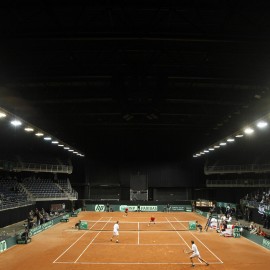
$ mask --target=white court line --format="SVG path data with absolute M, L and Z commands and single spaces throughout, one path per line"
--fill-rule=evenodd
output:
M 197 238 L 193 233 L 189 231 L 190 234 L 194 236 L 193 237 L 197 239 L 211 254 L 219 260 L 222 265 L 223 263 L 223 261 L 215 254 L 199 239 L 198 240 L 198 236 Z M 177 220 L 177 219 L 175 216 L 174 218 Z
M 73 246 L 87 233 L 87 231 L 84 233 L 72 244 L 61 254 L 57 257 L 53 263 L 57 263 L 55 262 L 63 255 Z M 102 219 L 102 218 L 103 217 L 99 218 Z M 94 225 L 91 227 L 92 228 Z
M 177 221 L 187 230 L 188 230 L 188 226 L 187 228 L 183 223 L 182 225 L 182 221 L 178 221 L 176 217 L 174 217 L 176 220 Z M 198 259 L 200 263 L 201 265 L 202 263 L 202 261 Z M 187 245 L 188 245 L 186 241 L 184 241 Z M 189 246 L 187 247 L 191 250 Z
M 62 264 L 73 264 L 96 265 L 190 265 L 190 262 L 185 263 L 183 262 L 167 262 L 169 263 L 163 262 L 75 262 L 77 263 L 69 262 L 57 262 L 55 263 Z M 217 262 L 215 263 L 211 263 L 211 265 L 218 265 L 222 263 Z M 195 265 L 199 263 L 194 263 Z
M 174 229 L 175 231 L 187 246 L 190 250 L 188 243 L 187 245 L 187 243 L 177 230 L 175 228 L 172 224 L 168 219 L 169 218 L 166 218 L 167 220 Z
M 183 244 L 170 243 L 166 244 L 157 244 L 159 243 L 151 244 L 141 244 L 141 243 L 138 245 L 143 246 L 176 246 L 183 245 L 185 246 L 184 242 Z M 127 246 L 125 245 L 134 246 L 136 245 L 136 246 L 139 244 L 135 243 L 137 244 L 127 243 L 118 243 L 117 246 L 123 245 Z M 108 243 L 94 243 L 92 244 L 93 246 L 98 245 L 104 245 L 108 246 Z
M 74 263 L 78 263 L 77 262 L 87 249 L 93 242 L 97 236 L 102 232 L 100 230 L 100 232 L 96 234 L 96 235 L 92 240 L 86 247 L 76 260 L 75 259 Z M 108 223 L 104 223 L 106 224 L 100 229 L 102 230 L 109 222 L 112 218 L 112 216 L 107 222 Z
M 92 220 L 88 220 L 84 219 L 84 221 L 86 221 L 90 223 L 94 223 L 98 222 L 102 223 L 106 223 L 108 221 Z M 125 224 L 134 223 L 132 224 L 136 223 L 134 224 L 138 223 L 138 221 L 124 221 L 121 223 L 127 223 Z M 168 222 L 165 220 L 163 221 L 155 221 L 155 224 L 160 224 L 158 223 L 163 224 Z M 177 224 L 178 223 L 186 223 L 190 222 L 188 220 L 184 220 L 180 221 L 177 220 Z M 149 224 L 149 221 L 142 221 L 144 222 L 139 222 L 141 224 Z M 114 220 L 111 221 L 112 223 L 116 221 Z M 170 221 L 172 222 L 176 222 L 176 221 Z M 144 220 L 146 219 L 144 216 Z M 167 216 L 166 219 L 168 220 Z

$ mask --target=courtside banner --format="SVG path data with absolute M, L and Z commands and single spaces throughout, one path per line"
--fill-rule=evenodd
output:
M 33 236 L 45 230 L 46 230 L 54 225 L 54 221 L 52 220 L 50 221 L 49 221 L 36 227 L 36 228 L 31 229 L 29 232 L 29 236 Z
M 139 208 L 140 212 L 162 212 L 167 211 L 167 205 L 114 205 L 113 203 L 110 207 L 113 211 L 117 211 L 124 212 L 127 207 L 129 212 L 137 212 Z M 170 207 L 169 211 L 174 212 L 192 212 L 192 208 L 191 205 L 170 205 Z M 88 211 L 102 212 L 106 212 L 108 210 L 107 209 L 106 205 L 102 204 L 89 204 L 85 206 Z
M 95 212 L 104 212 L 105 210 L 105 205 L 103 204 L 97 204 L 99 205 L 95 205 Z
M 154 212 L 158 211 L 158 206 L 154 205 L 156 206 L 147 205 L 147 206 L 144 205 L 140 205 L 140 211 L 150 212 Z M 138 206 L 130 205 L 120 205 L 119 207 L 119 211 L 124 212 L 127 207 L 130 212 L 134 212 L 138 210 Z
M 269 249 L 270 249 L 270 240 L 268 240 L 264 238 L 262 244 L 263 246 Z
M 5 240 L 1 241 L 0 242 L 0 253 L 6 250 L 7 250 L 7 244 Z

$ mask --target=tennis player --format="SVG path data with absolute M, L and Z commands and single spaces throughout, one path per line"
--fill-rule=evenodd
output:
M 191 250 L 188 252 L 186 253 L 188 254 L 192 253 L 191 257 L 190 255 L 190 260 L 192 264 L 192 267 L 196 267 L 195 266 L 193 262 L 193 258 L 198 257 L 198 259 L 206 264 L 207 267 L 209 264 L 209 263 L 205 261 L 205 260 L 200 257 L 200 254 L 198 249 L 196 245 L 193 240 L 191 241 L 192 247 L 191 245 Z
M 112 241 L 115 236 L 116 238 L 116 243 L 119 243 L 119 221 L 116 221 L 116 222 L 113 227 L 113 234 L 110 241 Z
M 148 226 L 150 226 L 151 223 L 155 224 L 155 217 L 153 216 L 151 216 L 150 219 Z
M 125 216 L 128 216 L 128 208 L 125 208 Z

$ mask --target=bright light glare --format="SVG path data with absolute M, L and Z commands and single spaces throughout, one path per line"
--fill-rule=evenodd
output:
M 49 141 L 51 140 L 51 137 L 44 137 L 44 140 Z
M 232 138 L 228 138 L 227 141 L 228 142 L 234 142 L 236 140 Z
M 21 126 L 22 124 L 22 122 L 18 120 L 14 120 L 10 122 L 13 126 Z
M 6 116 L 6 114 L 2 112 L 0 112 L 0 118 L 5 118 Z
M 255 130 L 251 128 L 247 128 L 243 131 L 247 134 L 252 134 L 254 131 Z
M 35 130 L 32 128 L 28 127 L 24 129 L 26 132 L 33 132 Z
M 257 123 L 257 127 L 260 128 L 264 128 L 268 126 L 268 123 L 263 121 L 261 121 Z
M 44 136 L 44 134 L 40 132 L 39 132 L 35 134 L 36 136 L 40 137 Z

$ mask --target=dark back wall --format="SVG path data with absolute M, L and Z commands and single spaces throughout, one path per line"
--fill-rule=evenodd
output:
M 17 208 L 6 210 L 0 211 L 0 226 L 1 228 L 9 225 L 15 223 L 25 220 L 27 222 L 28 213 L 32 210 L 34 210 L 36 206 L 35 205 L 32 205 L 28 206 Z
M 99 158 L 95 157 L 91 158 L 87 157 L 83 162 L 85 164 L 73 164 L 74 168 L 74 172 L 70 178 L 73 186 L 79 193 L 79 198 L 84 199 L 91 198 L 91 193 L 96 199 L 100 189 L 107 199 L 110 195 L 109 185 L 111 186 L 112 198 L 129 199 L 130 180 L 133 175 L 145 175 L 147 180 L 149 189 L 151 190 L 160 189 L 155 194 L 150 194 L 152 199 L 162 197 L 161 193 L 161 189 L 177 188 L 179 193 L 175 196 L 181 199 L 191 199 L 190 189 L 197 187 L 205 187 L 205 177 L 203 173 L 203 162 L 191 158 L 185 161 L 181 158 L 162 156 L 152 159 L 147 156 L 122 158 L 120 153 L 116 153 L 115 157 L 109 156 Z M 99 186 L 106 186 L 103 192 Z M 171 191 L 166 193 L 166 197 L 173 193 Z M 85 191 L 90 187 L 90 192 Z
M 88 172 L 88 179 L 86 179 L 90 184 L 91 186 L 96 185 L 121 185 L 121 187 L 130 187 L 130 180 L 132 175 L 146 175 L 149 187 L 186 187 L 205 186 L 205 178 L 203 174 L 203 167 L 195 171 L 189 164 L 178 161 L 156 161 L 156 162 L 141 160 L 139 161 L 123 162 L 112 160 L 110 161 L 90 161 L 87 168 Z

